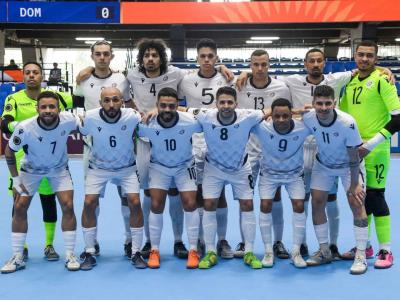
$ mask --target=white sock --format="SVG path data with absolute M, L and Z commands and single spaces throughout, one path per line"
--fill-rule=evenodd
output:
M 267 253 L 271 253 L 272 251 L 272 214 L 270 213 L 264 213 L 260 211 L 259 218 L 259 223 L 261 235 L 265 248 L 265 252 Z
M 215 238 L 217 230 L 217 228 L 216 211 L 208 211 L 204 210 L 203 221 L 204 241 L 205 241 L 206 249 L 207 252 L 210 251 L 216 252 L 215 243 Z
M 199 228 L 200 219 L 198 211 L 198 209 L 193 210 L 195 211 L 189 212 L 184 211 L 185 217 L 185 222 L 188 240 L 189 240 L 189 249 L 192 250 L 197 250 L 197 244 Z
M 329 229 L 327 221 L 326 223 L 318 225 L 314 225 L 314 229 L 318 243 L 321 245 L 322 244 L 327 244 L 329 243 L 329 239 L 328 237 L 329 233 Z
M 169 202 L 169 213 L 171 217 L 172 226 L 174 237 L 175 242 L 180 241 L 182 241 L 184 214 L 182 205 L 180 195 L 173 196 L 169 195 L 168 194 Z
M 92 254 L 96 253 L 95 252 L 95 247 L 94 249 L 95 243 L 95 237 L 97 229 L 96 227 L 87 228 L 83 227 L 82 226 L 84 240 L 85 244 L 85 252 Z
M 62 232 L 63 236 L 65 250 L 66 256 L 71 255 L 69 254 L 74 254 L 75 245 L 76 239 L 76 232 L 75 230 L 73 231 L 64 231 Z
M 368 227 L 360 227 L 353 225 L 354 233 L 356 242 L 356 246 L 358 250 L 365 251 L 368 238 Z
M 132 227 L 130 227 L 131 238 L 132 244 L 132 253 L 133 255 L 140 250 L 142 244 L 143 238 L 143 227 L 136 228 Z
M 304 201 L 304 212 L 306 217 L 306 221 L 307 223 L 308 213 L 308 208 L 310 200 L 306 200 L 308 201 Z M 304 237 L 303 241 L 301 242 L 306 245 L 307 245 L 307 230 L 305 230 Z M 310 197 L 311 199 L 311 196 Z
M 299 213 L 293 212 L 292 224 L 293 228 L 293 251 L 295 251 L 300 250 L 300 246 L 304 239 L 304 235 L 306 230 L 306 217 L 304 211 L 303 213 Z
M 149 221 L 149 229 L 150 233 L 151 249 L 158 250 L 159 250 L 159 248 L 161 236 L 163 225 L 163 214 L 156 214 L 151 211 L 150 210 Z
M 121 206 L 121 213 L 123 217 L 124 226 L 125 228 L 125 244 L 127 244 L 132 241 L 131 237 L 130 222 L 130 210 L 128 206 L 122 205 Z
M 226 238 L 227 229 L 228 217 L 228 209 L 227 207 L 225 208 L 218 208 L 216 209 L 217 227 L 217 233 L 218 241 L 227 239 Z
M 27 233 L 24 233 L 12 232 L 11 236 L 12 242 L 12 247 L 13 255 L 18 254 L 22 255 L 23 253 L 25 243 L 26 239 Z
M 204 208 L 202 207 L 200 207 L 197 209 L 199 213 L 199 221 L 200 219 L 199 226 L 199 235 L 198 239 L 204 241 L 204 235 L 203 226 L 203 222 Z
M 242 217 L 241 221 L 242 227 L 245 243 L 245 253 L 252 252 L 253 252 L 253 247 L 255 238 L 256 230 L 256 220 L 255 216 L 254 211 L 250 211 L 248 212 L 242 212 Z
M 272 217 L 274 236 L 274 241 L 282 241 L 284 225 L 282 201 L 275 202 L 274 200 L 272 207 Z
M 330 243 L 333 244 L 337 245 L 337 241 L 338 239 L 340 218 L 339 217 L 339 209 L 337 201 L 330 201 L 332 202 L 327 202 L 326 209 L 327 216 L 329 224 Z
M 150 240 L 149 223 L 149 218 L 151 203 L 151 198 L 148 196 L 144 195 L 144 197 L 142 203 L 142 207 L 144 223 L 144 230 L 146 241 L 147 242 L 151 241 Z

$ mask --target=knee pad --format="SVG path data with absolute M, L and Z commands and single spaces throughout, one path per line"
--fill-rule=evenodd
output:
M 384 188 L 382 189 L 367 189 L 366 193 L 365 206 L 367 215 L 373 214 L 375 216 L 381 217 L 390 215 L 389 207 L 388 206 L 385 199 L 385 190 Z
M 45 195 L 39 194 L 40 198 L 43 212 L 43 221 L 46 222 L 53 222 L 53 223 L 57 221 L 57 208 L 56 203 L 55 194 L 49 195 Z

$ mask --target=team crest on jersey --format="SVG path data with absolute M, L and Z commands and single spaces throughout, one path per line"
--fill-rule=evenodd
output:
M 185 130 L 183 129 L 179 131 L 179 134 L 183 135 L 185 132 Z
M 306 86 L 308 84 L 305 82 L 303 82 L 303 86 Z
M 160 131 L 156 130 L 156 135 L 158 136 L 160 133 Z
M 21 139 L 17 136 L 14 136 L 13 141 L 13 142 L 15 145 L 19 145 L 21 143 Z
M 249 92 L 247 92 L 247 96 L 250 97 L 251 95 L 251 93 Z
M 295 136 L 293 139 L 293 141 L 297 141 L 299 138 L 299 136 Z
M 94 83 L 90 83 L 90 87 L 93 88 L 94 87 Z
M 126 130 L 127 126 L 125 125 L 124 124 L 121 128 L 121 130 L 124 130 L 122 131 Z
M 12 111 L 13 107 L 11 104 L 8 104 L 6 105 L 4 110 L 7 111 Z
M 338 138 L 339 134 L 338 132 L 334 132 L 333 134 L 336 138 L 337 136 Z
M 64 129 L 61 133 L 61 136 L 63 136 L 67 133 L 66 132 Z
M 274 97 L 275 95 L 274 91 L 273 93 L 272 91 L 269 95 L 270 97 Z
M 23 129 L 19 129 L 18 134 L 21 134 L 25 131 Z
M 371 80 L 369 80 L 366 84 L 366 86 L 365 84 L 366 88 L 370 89 L 371 88 L 374 86 L 374 82 Z
M 218 81 L 217 84 L 219 86 L 223 85 L 222 84 L 222 81 Z
M 197 82 L 194 83 L 195 87 L 197 87 L 199 83 Z
M 240 124 L 237 124 L 235 125 L 234 126 L 235 129 L 239 128 Z
M 163 78 L 163 81 L 167 81 L 168 80 L 168 76 L 166 74 Z
M 41 143 L 43 139 L 43 137 L 39 136 L 38 139 Z
M 97 127 L 97 128 L 99 132 L 103 129 L 101 127 Z

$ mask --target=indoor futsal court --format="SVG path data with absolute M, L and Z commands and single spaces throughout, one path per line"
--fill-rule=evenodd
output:
M 243 264 L 242 259 L 220 260 L 218 265 L 209 270 L 186 270 L 185 265 L 186 260 L 181 260 L 173 256 L 173 236 L 167 208 L 164 214 L 164 226 L 161 244 L 161 269 L 136 270 L 123 255 L 123 228 L 119 201 L 116 189 L 113 185 L 108 185 L 106 195 L 100 204 L 101 208 L 98 234 L 101 251 L 97 266 L 91 271 L 68 272 L 64 267 L 62 260 L 55 262 L 48 262 L 43 259 L 44 230 L 39 199 L 35 195 L 28 213 L 29 227 L 27 240 L 29 248 L 29 260 L 25 270 L 0 276 L 0 299 L 104 299 L 123 299 L 127 297 L 137 299 L 239 299 L 260 298 L 273 299 L 277 297 L 284 299 L 365 299 L 369 298 L 390 300 L 398 299 L 398 280 L 400 273 L 399 265 L 396 260 L 392 268 L 385 270 L 373 269 L 373 259 L 368 260 L 369 268 L 366 274 L 358 276 L 350 275 L 349 271 L 352 261 L 341 261 L 322 266 L 297 269 L 287 260 L 276 259 L 275 266 L 271 269 L 253 270 Z M 4 158 L 0 163 L 0 186 L 2 205 L 0 212 L 0 260 L 2 264 L 11 256 L 11 199 L 6 193 L 7 169 Z M 396 195 L 400 195 L 400 187 L 397 174 L 400 174 L 400 158 L 393 157 L 386 194 L 392 217 L 392 248 L 395 254 L 400 246 L 400 239 L 396 229 L 400 227 L 400 203 Z M 76 255 L 83 250 L 83 240 L 80 222 L 80 217 L 83 205 L 83 168 L 81 159 L 71 159 L 69 163 L 75 187 L 74 201 L 78 225 Z M 340 187 L 338 196 L 341 220 L 338 246 L 341 252 L 352 248 L 354 239 L 350 209 L 344 199 L 344 190 Z M 229 210 L 227 239 L 233 247 L 239 242 L 238 214 L 238 204 L 231 198 L 229 188 L 227 192 Z M 285 191 L 283 201 L 285 217 L 284 243 L 289 249 L 291 245 L 291 207 Z M 310 217 L 307 221 L 307 236 L 310 253 L 318 249 Z M 261 259 L 264 251 L 257 224 L 255 252 Z M 55 246 L 58 253 L 63 254 L 63 244 L 59 220 Z M 375 251 L 378 248 L 374 232 L 371 240 Z M 257 193 L 255 199 L 255 209 L 260 203 Z M 187 244 L 185 233 L 183 241 Z

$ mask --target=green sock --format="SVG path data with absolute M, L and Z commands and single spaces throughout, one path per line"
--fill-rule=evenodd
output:
M 45 244 L 46 246 L 51 245 L 53 245 L 55 233 L 56 226 L 56 222 L 44 222 L 45 228 L 46 241 Z
M 390 235 L 391 227 L 391 222 L 390 215 L 381 217 L 374 216 L 374 219 L 377 237 L 380 244 L 390 244 L 390 239 L 391 233 Z

